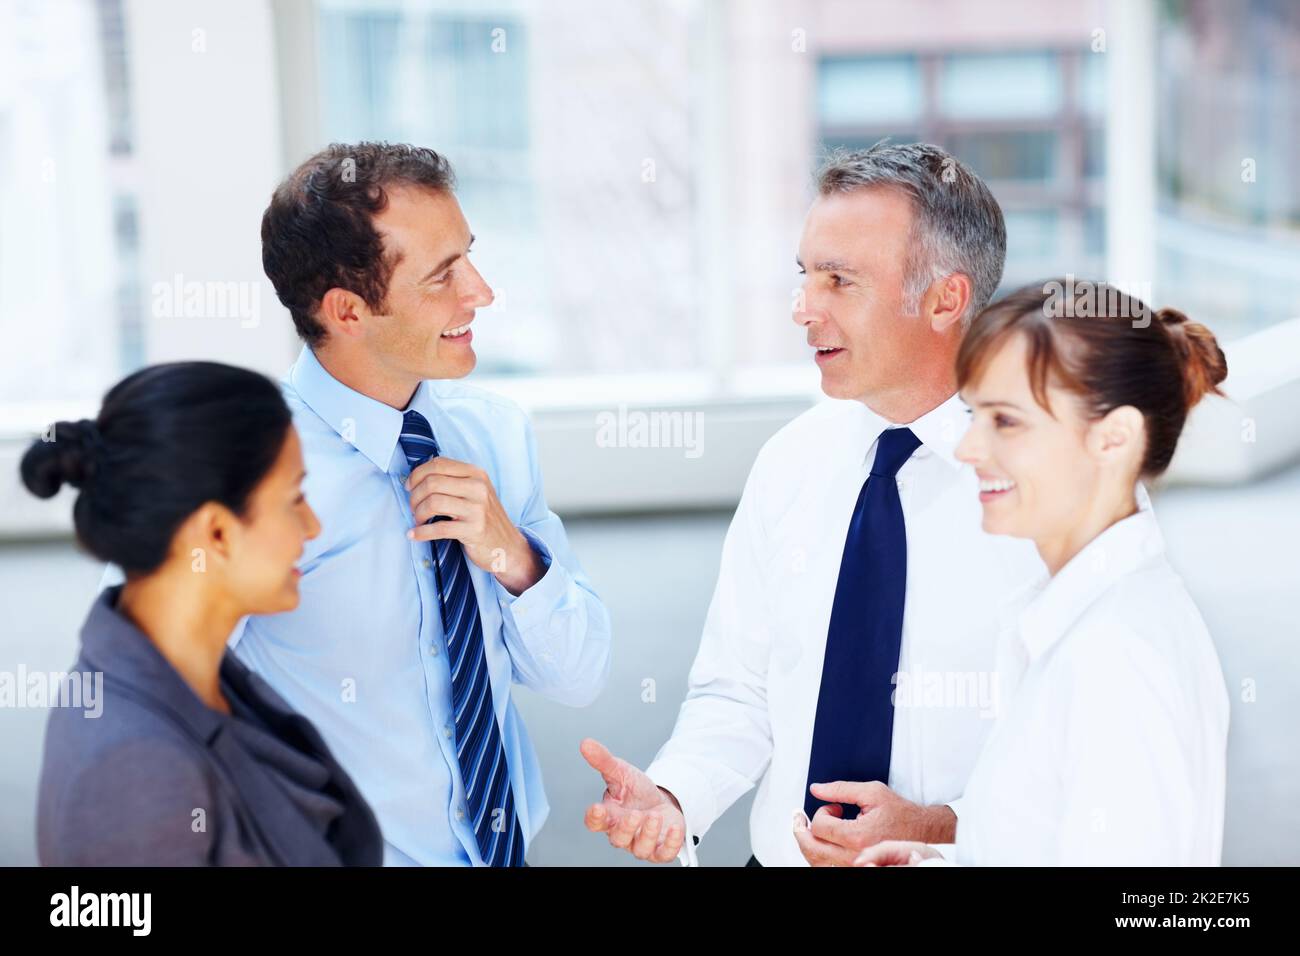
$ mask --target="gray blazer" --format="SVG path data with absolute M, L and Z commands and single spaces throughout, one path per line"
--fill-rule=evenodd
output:
M 141 630 L 115 609 L 120 586 L 103 590 L 83 626 L 77 672 L 102 672 L 102 714 L 93 718 L 84 708 L 51 707 L 39 789 L 37 829 L 38 855 L 43 865 L 380 865 L 383 840 L 374 814 L 342 767 L 337 764 L 314 726 L 227 650 L 219 679 L 232 713 L 227 716 L 204 705 Z

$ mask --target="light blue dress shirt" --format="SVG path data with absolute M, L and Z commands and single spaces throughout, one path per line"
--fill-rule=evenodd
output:
M 403 484 L 410 470 L 398 442 L 403 413 L 340 384 L 305 347 L 282 383 L 307 461 L 304 493 L 321 521 L 321 534 L 305 546 L 298 608 L 288 613 L 247 618 L 230 638 L 236 654 L 313 723 L 373 808 L 385 837 L 385 865 L 483 865 L 468 814 L 455 746 L 451 683 L 429 543 L 408 540 L 405 532 L 415 524 Z M 456 381 L 424 381 L 408 405 L 427 417 L 444 455 L 485 469 L 504 508 L 546 563 L 545 576 L 517 598 L 467 559 L 476 592 L 496 714 L 506 754 L 521 829 L 528 847 L 549 812 L 539 761 L 509 691 L 514 681 L 564 705 L 585 706 L 603 689 L 610 665 L 609 615 L 570 550 L 561 520 L 545 504 L 532 428 L 525 414 L 510 401 Z

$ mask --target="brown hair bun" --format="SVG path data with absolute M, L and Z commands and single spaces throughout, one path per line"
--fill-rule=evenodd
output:
M 1179 309 L 1163 308 L 1154 315 L 1168 333 L 1183 356 L 1186 406 L 1189 410 L 1197 404 L 1203 396 L 1210 393 L 1222 395 L 1219 385 L 1226 378 L 1227 372 L 1226 358 L 1214 335 L 1205 325 L 1189 320 Z

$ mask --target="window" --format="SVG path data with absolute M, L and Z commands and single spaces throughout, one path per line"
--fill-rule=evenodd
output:
M 1231 339 L 1300 313 L 1300 182 L 1293 172 L 1300 145 L 1300 58 L 1296 54 L 1296 38 L 1300 33 L 1300 9 L 1284 3 L 1216 4 L 1197 1 L 1162 4 L 1158 50 L 1158 154 L 1160 214 L 1157 225 L 1157 265 L 1162 293 L 1194 317 L 1203 317 L 1221 338 Z
M 1101 274 L 1105 225 L 1102 210 L 1104 69 L 1101 58 L 1080 49 L 1000 52 L 937 52 L 905 57 L 870 54 L 821 58 L 818 64 L 818 145 L 822 150 L 833 147 L 861 148 L 887 137 L 895 142 L 930 141 L 959 157 L 984 178 L 1003 208 L 1008 230 L 1008 254 L 1002 291 L 1045 276 L 1060 273 Z
M 595 379 L 627 389 L 638 375 L 652 394 L 669 378 L 780 391 L 775 368 L 812 370 L 803 338 L 788 319 L 798 278 L 792 262 L 818 152 L 831 145 L 863 148 L 881 138 L 935 141 L 972 164 L 1002 203 L 1010 232 L 1004 289 L 1053 273 L 1100 274 L 1103 270 L 1106 58 L 1088 50 L 1095 5 L 1065 3 L 1029 24 L 972 39 L 954 23 L 936 31 L 929 3 L 899 14 L 890 38 L 862 18 L 818 22 L 820 3 L 754 4 L 741 18 L 706 0 L 642 0 L 611 6 L 595 0 L 319 0 L 270 8 L 310 52 L 311 104 L 288 93 L 273 121 L 294 129 L 291 160 L 328 141 L 375 138 L 426 143 L 448 154 L 457 168 L 462 203 L 477 235 L 476 260 L 498 296 L 478 330 L 483 373 Z M 0 403 L 85 402 L 150 357 L 184 355 L 188 333 L 168 325 L 164 348 L 146 349 L 149 303 L 140 274 L 140 241 L 178 227 L 157 221 L 155 184 L 138 167 L 136 143 L 167 138 L 135 128 L 160 114 L 139 107 L 159 85 L 131 91 L 122 0 L 57 5 L 17 0 L 0 42 L 0 161 L 10 173 L 0 180 L 0 310 L 11 345 L 0 359 Z M 1158 275 L 1173 300 L 1230 320 L 1229 337 L 1294 313 L 1299 294 L 1300 182 L 1288 172 L 1300 141 L 1295 9 L 1261 0 L 1236 17 L 1203 2 L 1172 0 L 1160 6 Z M 235 110 L 219 117 L 237 138 L 248 122 Z M 233 231 L 213 242 L 243 247 L 250 235 Z
M 485 373 L 617 373 L 698 368 L 704 364 L 705 329 L 699 313 L 699 211 L 694 184 L 698 121 L 692 90 L 697 44 L 692 41 L 701 4 L 604 5 L 513 3 L 367 3 L 327 0 L 320 8 L 321 142 L 366 139 L 418 142 L 446 154 L 457 171 L 459 200 L 476 235 L 476 264 L 496 293 L 496 302 L 478 330 L 480 370 Z
M 0 314 L 6 345 L 0 352 L 0 400 L 14 421 L 26 426 L 32 416 L 21 409 L 97 400 L 109 383 L 140 361 L 139 282 L 135 272 L 136 233 L 134 195 L 129 187 L 132 147 L 120 0 L 104 0 L 96 4 L 17 3 L 11 6 L 0 42 L 0 165 L 9 172 L 0 179 Z
M 846 127 L 883 122 L 915 124 L 921 116 L 923 93 L 918 60 L 913 56 L 882 56 L 868 59 L 849 57 L 823 59 L 818 77 L 818 113 L 825 126 Z
M 983 120 L 999 122 L 1015 119 L 1033 120 L 1052 119 L 1062 111 L 1064 100 L 1062 72 L 1057 56 L 1044 52 L 1002 54 L 950 54 L 940 60 L 938 106 L 941 115 L 957 120 Z

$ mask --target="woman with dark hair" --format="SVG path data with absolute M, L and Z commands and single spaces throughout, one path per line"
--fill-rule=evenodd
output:
M 95 558 L 121 566 L 127 581 L 100 593 L 83 627 L 77 673 L 104 675 L 100 715 L 55 706 L 49 718 L 39 792 L 37 850 L 44 865 L 379 865 L 383 844 L 374 814 L 313 726 L 227 650 L 227 639 L 243 615 L 284 612 L 298 605 L 298 558 L 320 527 L 301 491 L 303 458 L 290 413 L 275 383 L 253 372 L 213 362 L 154 365 L 129 376 L 109 391 L 97 419 L 55 423 L 51 440 L 35 440 L 21 461 L 25 486 L 38 497 L 51 498 L 65 482 L 80 490 L 73 511 L 77 541 Z
M 972 412 L 972 425 L 957 448 L 957 457 L 977 471 L 985 531 L 1033 540 L 1049 574 L 1009 606 L 997 654 L 997 718 L 967 783 L 956 833 L 955 861 L 981 865 L 1217 865 L 1221 858 L 1229 701 L 1217 656 L 1201 615 L 1168 560 L 1153 512 L 1139 505 L 1138 482 L 1160 475 L 1170 463 L 1190 408 L 1226 378 L 1226 360 L 1210 330 L 1170 308 L 1153 313 L 1145 304 L 1108 286 L 1066 280 L 1020 290 L 984 309 L 962 342 L 957 361 L 958 390 Z M 863 851 L 856 865 L 909 865 L 940 856 L 926 844 L 889 840 Z

